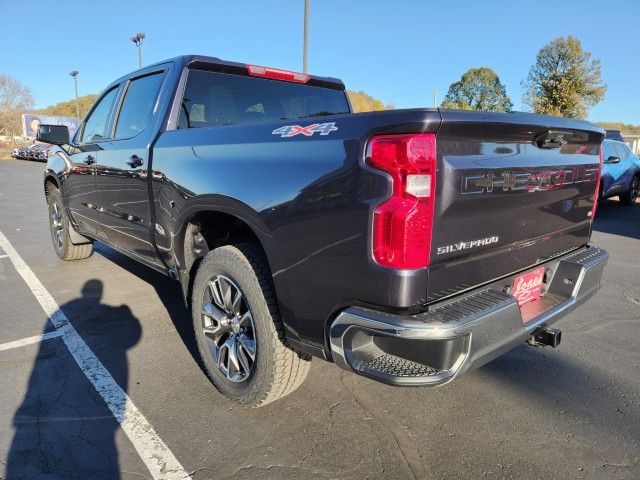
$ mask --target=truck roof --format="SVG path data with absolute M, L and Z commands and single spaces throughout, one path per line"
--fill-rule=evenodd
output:
M 210 69 L 224 73 L 241 74 L 248 75 L 247 66 L 249 64 L 224 60 L 216 57 L 201 55 L 192 54 L 173 57 L 168 59 L 151 64 L 122 76 L 111 84 L 118 83 L 124 79 L 139 71 L 143 71 L 158 66 L 169 63 L 174 63 L 181 68 L 189 67 L 191 68 Z M 306 83 L 307 84 L 340 90 L 346 89 L 344 83 L 338 78 L 313 75 L 309 75 L 309 79 Z M 279 67 L 270 67 L 274 69 Z

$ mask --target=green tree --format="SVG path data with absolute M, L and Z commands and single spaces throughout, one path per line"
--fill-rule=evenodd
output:
M 441 108 L 471 110 L 494 111 L 510 111 L 512 107 L 512 103 L 506 93 L 506 88 L 500 81 L 498 75 L 490 68 L 484 67 L 470 69 L 462 75 L 460 80 L 451 84 L 445 97 L 441 105 Z
M 602 83 L 600 60 L 592 58 L 591 53 L 583 50 L 581 43 L 578 39 L 572 36 L 556 38 L 541 48 L 536 57 L 536 62 L 530 69 L 527 79 L 522 82 L 524 90 L 523 102 L 531 108 L 535 113 L 551 114 L 573 118 L 586 118 L 589 109 L 602 100 L 606 92 L 606 84 Z
M 348 96 L 354 112 L 358 112 L 375 111 L 385 110 L 385 106 L 382 101 L 379 100 L 372 97 L 363 91 L 355 91 L 347 90 L 347 94 Z
M 49 106 L 39 112 L 40 113 L 46 115 L 51 115 L 72 117 L 76 117 L 76 104 L 75 99 L 72 99 Z M 79 97 L 78 98 L 81 119 L 90 110 L 97 97 L 96 93 Z

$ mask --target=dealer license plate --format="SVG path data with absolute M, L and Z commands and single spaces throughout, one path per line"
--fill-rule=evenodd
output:
M 511 295 L 515 297 L 520 307 L 532 301 L 536 300 L 541 296 L 545 271 L 545 267 L 541 267 L 518 276 L 513 281 L 511 291 Z

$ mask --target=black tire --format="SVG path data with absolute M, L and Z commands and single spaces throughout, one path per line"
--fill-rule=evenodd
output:
M 197 271 L 192 290 L 192 316 L 196 339 L 202 362 L 211 381 L 220 392 L 238 403 L 255 407 L 262 406 L 286 396 L 302 384 L 310 369 L 311 357 L 295 350 L 285 344 L 283 324 L 280 319 L 276 297 L 269 268 L 260 249 L 251 244 L 239 244 L 219 247 L 208 253 L 202 261 Z M 240 309 L 250 313 L 254 360 L 244 353 L 245 362 L 251 362 L 250 368 L 239 368 L 236 372 L 237 379 L 230 378 L 230 361 L 227 354 L 227 368 L 220 364 L 224 362 L 223 355 L 216 345 L 222 343 L 227 344 L 232 335 L 239 337 L 245 335 L 248 328 L 231 332 L 228 322 L 235 312 L 237 318 L 241 316 Z M 241 292 L 237 307 L 218 322 L 214 316 L 203 314 L 203 308 L 215 307 L 212 290 L 221 278 Z M 207 336 L 204 331 L 212 318 L 216 329 L 216 340 L 212 338 L 211 330 Z M 241 356 L 242 343 L 238 343 L 234 355 Z M 226 323 L 226 333 L 219 334 L 219 325 Z M 239 328 L 237 319 L 234 328 Z M 224 312 L 220 308 L 216 315 Z
M 638 197 L 640 193 L 640 175 L 636 175 L 632 180 L 629 190 L 620 195 L 620 203 L 626 206 L 633 205 Z
M 93 243 L 85 243 L 76 245 L 71 242 L 69 232 L 69 219 L 64 209 L 61 195 L 58 189 L 51 189 L 48 199 L 50 228 L 54 249 L 59 258 L 66 261 L 78 260 L 90 257 L 93 252 Z

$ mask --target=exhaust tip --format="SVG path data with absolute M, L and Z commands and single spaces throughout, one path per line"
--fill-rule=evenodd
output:
M 537 347 L 550 346 L 554 348 L 558 346 L 561 342 L 561 330 L 557 329 L 549 328 L 540 328 L 534 332 L 531 336 L 528 341 L 529 344 Z

